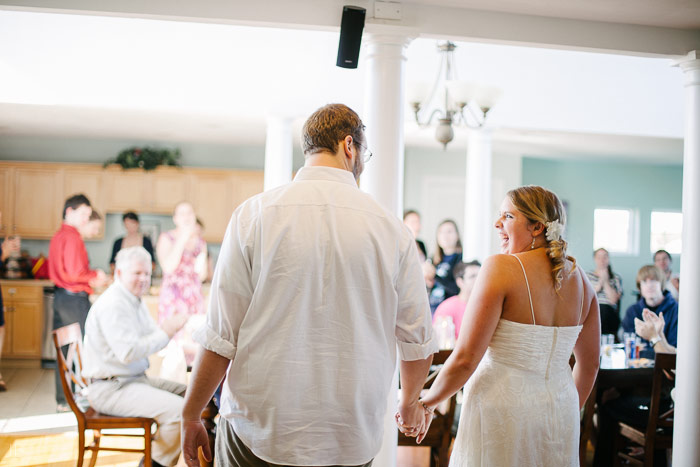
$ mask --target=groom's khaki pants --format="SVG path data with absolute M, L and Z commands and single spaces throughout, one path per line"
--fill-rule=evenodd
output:
M 277 464 L 272 464 L 258 458 L 252 452 L 238 437 L 233 429 L 232 425 L 224 417 L 219 417 L 216 439 L 215 450 L 215 461 L 217 466 L 225 467 L 283 467 Z M 372 461 L 356 467 L 371 467 Z M 339 466 L 326 466 L 329 467 L 341 467 Z
M 103 381 L 95 381 L 89 387 L 88 399 L 92 407 L 99 412 L 118 416 L 133 417 L 147 417 L 154 418 L 158 424 L 158 431 L 152 442 L 152 459 L 161 464 L 168 466 L 175 465 L 180 453 L 180 424 L 186 386 L 182 384 L 157 378 L 151 379 L 143 375 L 136 377 L 126 377 Z

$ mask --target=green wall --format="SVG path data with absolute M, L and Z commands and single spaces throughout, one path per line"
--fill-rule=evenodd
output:
M 611 253 L 611 265 L 614 271 L 622 276 L 624 293 L 621 311 L 635 301 L 635 281 L 636 273 L 640 267 L 653 262 L 650 250 L 650 217 L 653 210 L 680 211 L 682 202 L 682 167 L 677 165 L 659 165 L 627 162 L 576 160 L 554 160 L 524 157 L 522 165 L 522 184 L 535 184 L 543 186 L 557 193 L 562 200 L 568 203 L 568 223 L 565 236 L 570 245 L 569 250 L 586 271 L 593 269 L 593 215 L 596 208 L 620 208 L 637 210 L 639 217 L 639 250 L 636 254 L 628 255 Z M 673 269 L 676 273 L 680 270 L 680 256 L 673 255 Z

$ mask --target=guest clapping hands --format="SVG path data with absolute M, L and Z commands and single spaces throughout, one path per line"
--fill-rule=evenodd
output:
M 643 311 L 643 320 L 636 318 L 634 319 L 635 333 L 644 339 L 649 341 L 649 345 L 653 348 L 655 352 L 668 353 L 676 353 L 676 348 L 669 344 L 664 333 L 665 322 L 662 311 L 658 316 L 650 310 L 645 308 Z

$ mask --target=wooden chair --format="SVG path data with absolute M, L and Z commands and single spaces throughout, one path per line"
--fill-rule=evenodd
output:
M 580 425 L 579 463 L 580 467 L 584 467 L 587 466 L 587 450 L 589 440 L 595 447 L 595 441 L 597 437 L 593 422 L 593 416 L 596 409 L 597 387 L 597 381 L 593 387 L 590 394 L 583 407 L 582 415 Z
M 151 444 L 152 436 L 151 431 L 152 425 L 156 423 L 153 418 L 131 417 L 119 417 L 102 414 L 89 407 L 85 409 L 81 408 L 76 401 L 76 395 L 80 395 L 80 391 L 88 385 L 81 375 L 82 367 L 81 351 L 82 345 L 82 337 L 80 327 L 77 322 L 53 331 L 53 338 L 57 356 L 57 362 L 65 397 L 77 420 L 79 440 L 78 446 L 79 452 L 77 466 L 82 467 L 84 459 L 85 450 L 92 451 L 90 467 L 95 465 L 97 458 L 98 450 L 110 451 L 144 453 L 144 467 L 151 467 Z M 101 436 L 111 436 L 144 437 L 144 449 L 100 447 Z M 143 434 L 120 434 L 102 433 L 101 430 L 112 429 L 125 429 L 136 428 L 143 429 Z M 85 430 L 93 430 L 93 443 L 89 446 L 85 446 Z M 68 345 L 66 357 L 61 349 Z M 72 385 L 76 387 L 75 392 Z
M 655 364 L 652 383 L 652 388 L 648 422 L 646 428 L 632 426 L 619 422 L 619 431 L 616 441 L 616 465 L 621 465 L 620 460 L 625 459 L 629 464 L 647 467 L 653 466 L 655 450 L 664 450 L 672 447 L 674 408 L 660 414 L 661 399 L 664 391 L 673 385 L 674 375 L 676 364 L 676 354 L 657 353 L 655 357 Z M 644 447 L 643 453 L 632 455 L 624 451 L 624 446 L 629 444 Z
M 431 467 L 447 467 L 449 463 L 449 449 L 452 439 L 452 427 L 457 403 L 456 402 L 457 394 L 455 394 L 449 400 L 445 413 L 436 410 L 430 427 L 424 439 L 420 445 L 416 445 L 416 438 L 408 437 L 399 432 L 398 441 L 399 446 L 421 446 L 430 447 L 431 451 Z M 451 350 L 443 350 L 433 355 L 432 365 L 443 365 L 452 352 Z M 441 367 L 438 368 L 429 375 L 424 386 L 424 390 L 430 388 Z

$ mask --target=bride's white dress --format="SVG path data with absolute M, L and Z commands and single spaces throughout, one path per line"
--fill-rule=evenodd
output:
M 555 467 L 578 466 L 579 418 L 578 394 L 574 384 L 569 360 L 582 326 L 554 327 L 536 325 L 530 297 L 533 325 L 501 319 L 485 355 L 465 387 L 459 427 L 449 467 L 466 466 L 488 466 L 497 467 L 520 466 Z M 529 284 L 525 275 L 529 295 Z

